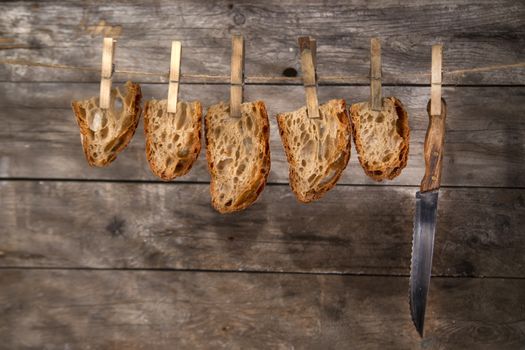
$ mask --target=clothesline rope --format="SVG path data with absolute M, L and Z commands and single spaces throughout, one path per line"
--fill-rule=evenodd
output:
M 0 60 L 0 64 L 57 69 L 73 70 L 91 72 L 100 72 L 100 68 L 96 67 L 86 67 L 58 64 L 37 62 L 25 60 L 18 60 Z M 512 64 L 495 65 L 448 71 L 443 71 L 443 76 L 461 76 L 467 73 L 477 73 L 525 67 L 525 62 L 520 62 Z M 302 82 L 302 77 L 287 77 L 265 76 L 246 76 L 244 80 L 248 83 L 253 82 Z M 213 82 L 224 81 L 226 84 L 230 79 L 230 75 L 214 75 L 181 73 L 181 80 L 186 79 L 197 79 Z M 347 76 L 321 76 L 317 78 L 321 82 L 325 81 L 344 82 L 351 83 L 357 81 L 371 78 L 366 75 L 349 75 Z M 168 80 L 169 72 L 164 73 L 160 72 L 148 72 L 123 69 L 115 69 L 115 74 L 122 74 L 140 76 L 148 76 L 157 77 L 161 79 Z M 430 77 L 431 73 L 410 73 L 398 75 L 396 77 Z

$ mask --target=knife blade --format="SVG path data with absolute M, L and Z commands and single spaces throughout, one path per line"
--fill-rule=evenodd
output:
M 413 322 L 419 334 L 423 337 L 424 321 L 427 297 L 430 282 L 434 240 L 437 217 L 438 198 L 441 174 L 442 152 L 444 136 L 446 109 L 446 102 L 442 99 L 442 112 L 440 116 L 430 116 L 430 122 L 425 141 L 425 159 L 426 171 L 419 190 L 416 194 L 416 204 L 412 245 L 412 255 L 409 285 L 410 293 L 410 309 Z M 430 114 L 430 102 L 429 104 L 429 116 Z
M 437 212 L 438 190 L 429 192 L 416 192 L 416 209 L 415 213 L 410 281 L 410 304 L 412 319 L 419 334 L 423 336 L 424 321 L 427 297 L 430 281 L 433 251 Z

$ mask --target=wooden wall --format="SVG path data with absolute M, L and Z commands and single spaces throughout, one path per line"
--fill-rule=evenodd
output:
M 511 0 L 481 1 L 314 1 L 285 0 L 255 1 L 116 1 L 106 4 L 95 1 L 0 1 L 0 61 L 25 60 L 85 67 L 99 66 L 103 35 L 117 36 L 116 68 L 168 74 L 170 40 L 183 41 L 182 73 L 229 75 L 231 33 L 245 34 L 247 76 L 282 76 L 285 68 L 300 70 L 296 38 L 301 35 L 314 35 L 318 44 L 318 75 L 355 77 L 355 82 L 340 84 L 326 80 L 318 89 L 320 101 L 344 97 L 348 104 L 368 99 L 369 41 L 372 36 L 382 37 L 384 96 L 398 96 L 409 110 L 411 132 L 409 165 L 396 180 L 377 184 L 364 176 L 353 148 L 350 163 L 337 187 L 316 204 L 299 205 L 288 187 L 287 165 L 275 122 L 276 113 L 293 110 L 304 104 L 304 90 L 297 81 L 246 85 L 246 100 L 265 100 L 271 120 L 271 171 L 269 183 L 258 202 L 244 212 L 223 216 L 211 209 L 205 157 L 203 153 L 190 174 L 171 183 L 162 183 L 150 173 L 145 157 L 142 125 L 128 147 L 108 169 L 91 169 L 84 159 L 70 101 L 98 94 L 98 72 L 0 64 L 0 349 L 348 349 L 352 348 L 497 349 L 523 349 L 525 337 L 525 68 L 516 68 L 444 76 L 448 113 L 443 179 L 425 338 L 421 340 L 411 323 L 408 304 L 408 281 L 415 193 L 423 173 L 422 147 L 427 124 L 428 76 L 431 44 L 444 43 L 444 71 L 525 62 L 525 3 Z M 229 85 L 188 81 L 181 85 L 180 96 L 185 100 L 199 99 L 206 106 L 229 97 Z M 145 99 L 167 96 L 165 77 L 116 74 L 116 84 L 129 79 L 142 83 Z

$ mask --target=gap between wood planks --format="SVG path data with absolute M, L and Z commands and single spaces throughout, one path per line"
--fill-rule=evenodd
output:
M 88 267 L 57 267 L 51 266 L 47 267 L 39 266 L 0 266 L 0 271 L 5 270 L 27 270 L 58 271 L 134 271 L 139 272 L 143 271 L 162 272 L 200 273 L 251 274 L 305 275 L 324 276 L 328 275 L 335 276 L 370 277 L 381 277 L 404 278 L 409 278 L 409 274 L 385 274 L 363 273 L 337 272 L 318 272 L 300 271 L 252 270 L 248 269 L 244 270 L 216 269 L 189 269 L 167 268 L 134 268 Z M 491 279 L 495 280 L 499 279 L 520 280 L 524 280 L 525 277 L 507 276 L 484 276 L 449 274 L 451 275 L 436 274 L 432 274 L 432 278 L 449 279 Z
M 198 181 L 184 180 L 170 181 L 152 180 L 130 179 L 82 179 L 60 178 L 39 178 L 17 177 L 0 177 L 0 182 L 42 182 L 89 183 L 106 183 L 139 184 L 176 185 L 209 185 L 210 181 Z M 449 189 L 491 189 L 524 190 L 525 187 L 519 186 L 488 186 L 466 185 L 441 185 L 440 188 Z M 346 187 L 371 187 L 412 188 L 419 189 L 420 185 L 418 184 L 414 185 L 379 183 L 367 183 L 365 184 L 338 184 L 335 186 Z M 268 182 L 265 186 L 289 186 L 289 182 Z

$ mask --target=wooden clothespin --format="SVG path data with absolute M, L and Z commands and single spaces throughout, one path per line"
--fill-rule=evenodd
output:
M 437 44 L 432 46 L 432 52 L 431 85 L 431 97 L 430 116 L 441 116 L 441 97 L 442 75 L 442 50 L 443 46 L 441 44 Z
M 317 94 L 316 64 L 316 41 L 310 37 L 299 37 L 298 40 L 300 50 L 301 68 L 303 76 L 303 80 L 306 96 L 307 113 L 309 118 L 320 118 L 319 109 L 319 104 Z
M 177 109 L 178 95 L 180 76 L 181 49 L 181 41 L 172 41 L 171 54 L 171 58 L 169 80 L 168 98 L 167 105 L 167 113 L 176 113 Z
M 242 35 L 233 35 L 232 40 L 231 72 L 230 110 L 230 116 L 236 118 L 241 118 L 241 105 L 243 101 L 244 72 L 244 40 Z
M 101 77 L 100 94 L 99 107 L 103 109 L 108 109 L 110 106 L 110 102 L 112 79 L 113 74 L 114 70 L 114 63 L 113 65 L 115 47 L 116 41 L 112 38 L 104 38 L 103 47 Z
M 381 44 L 379 38 L 371 38 L 370 63 L 370 106 L 372 110 L 377 111 L 381 111 L 382 107 L 382 78 L 381 55 Z

